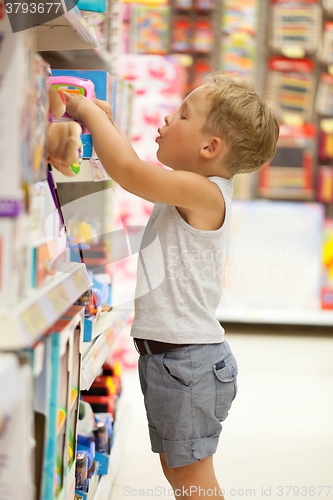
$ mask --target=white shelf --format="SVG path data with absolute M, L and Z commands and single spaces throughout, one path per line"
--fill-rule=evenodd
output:
M 220 304 L 216 312 L 217 319 L 223 324 L 224 322 L 255 323 L 291 325 L 327 326 L 333 326 L 333 311 L 325 310 L 297 310 L 275 309 L 236 308 L 229 308 Z
M 74 182 L 88 182 L 106 180 L 111 180 L 111 179 L 106 172 L 97 158 L 92 160 L 84 159 L 82 162 L 79 173 L 72 177 L 68 177 L 64 175 L 52 166 L 52 175 L 55 183 Z
M 115 339 L 125 325 L 127 316 L 126 311 L 119 311 L 115 309 L 108 314 L 108 321 L 109 327 L 101 334 L 90 342 L 88 347 L 83 354 L 81 373 L 81 390 L 88 390 L 92 384 L 102 366 L 110 352 Z M 88 344 L 84 342 L 83 344 Z
M 19 349 L 31 347 L 55 322 L 91 285 L 90 279 L 84 264 L 72 263 L 67 263 L 61 272 L 40 289 L 33 290 L 30 294 L 17 305 L 9 309 L 0 309 L 0 323 L 1 327 L 0 340 L 0 348 L 4 350 L 7 349 Z
M 61 0 L 66 14 L 44 24 L 33 28 L 36 34 L 38 51 L 53 51 L 66 50 L 89 49 L 96 49 L 98 45 L 97 39 L 94 30 L 87 23 L 82 13 L 76 6 L 66 13 L 66 8 L 63 0 Z
M 112 73 L 112 69 L 115 57 L 109 52 L 104 49 L 98 48 L 83 48 L 79 50 L 46 51 L 42 51 L 42 56 L 50 65 L 52 69 L 69 69 L 92 70 L 106 70 Z
M 84 325 L 84 331 L 85 329 L 84 338 L 84 342 L 88 343 L 101 334 L 110 327 L 112 326 L 115 320 L 115 314 L 114 310 L 104 311 L 102 313 L 101 309 L 109 308 L 111 307 L 107 304 L 102 303 L 101 306 L 98 307 L 96 315 L 91 317 L 85 318 Z

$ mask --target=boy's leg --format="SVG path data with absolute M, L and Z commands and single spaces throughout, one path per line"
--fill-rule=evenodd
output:
M 202 499 L 203 497 L 216 498 L 220 500 L 224 500 L 223 496 L 216 478 L 213 465 L 213 456 L 211 456 L 185 466 L 173 468 L 172 473 L 173 488 L 174 490 L 176 499 L 193 500 Z
M 165 476 L 168 481 L 173 489 L 174 489 L 173 474 L 173 470 L 175 469 L 170 468 L 167 464 L 167 462 L 165 454 L 161 454 L 159 455 L 160 457 L 161 465 Z

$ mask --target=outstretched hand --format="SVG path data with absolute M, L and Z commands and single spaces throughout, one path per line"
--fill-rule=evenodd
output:
M 65 91 L 62 91 L 66 99 L 66 111 L 73 119 L 78 121 L 82 123 L 83 121 L 83 113 L 86 108 L 91 106 L 95 107 L 95 105 L 87 98 L 85 96 L 69 93 Z

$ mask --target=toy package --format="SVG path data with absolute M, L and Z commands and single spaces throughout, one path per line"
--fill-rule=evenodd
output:
M 191 0 L 175 0 L 174 5 L 175 8 L 181 10 L 188 10 L 192 9 L 193 5 L 193 1 Z
M 271 39 L 270 43 L 273 50 L 277 50 L 285 55 L 290 55 L 293 57 L 303 57 L 307 53 L 313 53 L 317 50 L 321 29 L 321 11 L 317 0 L 302 1 L 280 0 L 273 0 L 272 13 L 272 22 Z
M 323 278 L 321 294 L 321 305 L 322 309 L 333 309 L 333 219 L 327 219 L 324 221 L 323 242 Z
M 132 52 L 140 54 L 167 54 L 169 50 L 169 23 L 170 7 L 165 5 L 152 7 L 144 5 L 131 5 L 131 38 Z
M 235 73 L 241 76 L 255 78 L 255 70 L 257 46 L 257 30 L 258 0 L 226 0 L 223 2 L 222 23 L 221 52 L 221 68 L 224 72 L 231 73 Z
M 317 56 L 319 60 L 328 65 L 333 64 L 333 22 L 324 22 L 324 28 L 322 36 L 320 45 Z
M 322 2 L 322 6 L 325 13 L 330 14 L 332 14 L 333 12 L 333 1 L 331 0 L 323 0 Z
M 312 199 L 313 195 L 313 172 L 316 153 L 316 127 L 311 123 L 306 123 L 302 126 L 294 127 L 283 125 L 280 128 L 280 134 L 275 155 L 269 165 L 263 167 L 260 172 L 260 181 L 259 190 L 261 195 L 275 198 L 298 199 Z
M 194 0 L 194 6 L 197 11 L 211 11 L 214 9 L 215 5 L 215 0 Z
M 328 118 L 320 120 L 319 125 L 319 135 L 318 156 L 321 162 L 325 162 L 333 160 L 333 119 Z
M 333 116 L 333 76 L 327 73 L 323 73 L 320 78 L 318 86 L 315 106 L 318 114 L 326 116 Z
M 333 166 L 320 166 L 319 169 L 318 174 L 317 193 L 317 197 L 318 201 L 325 203 L 333 203 Z
M 309 59 L 289 59 L 282 57 L 272 57 L 269 61 L 269 70 L 267 88 L 274 101 L 279 107 L 282 113 L 283 122 L 290 125 L 295 124 L 302 124 L 303 122 L 311 119 L 315 87 L 314 66 L 314 62 Z
M 78 9 L 89 11 L 98 12 L 102 13 L 106 11 L 107 1 L 105 0 L 78 0 L 77 5 Z
M 192 89 L 194 89 L 202 85 L 205 77 L 206 76 L 213 71 L 212 65 L 207 57 L 199 57 L 195 62 L 193 66 L 193 72 Z
M 182 14 L 176 16 L 173 22 L 172 29 L 172 34 L 171 49 L 175 52 L 190 52 L 192 45 L 192 25 L 190 17 L 186 15 Z
M 201 53 L 208 53 L 213 50 L 214 42 L 214 32 L 212 24 L 208 16 L 199 16 L 196 20 L 194 25 L 193 44 L 193 51 Z

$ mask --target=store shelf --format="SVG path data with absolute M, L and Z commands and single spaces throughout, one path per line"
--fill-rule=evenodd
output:
M 115 318 L 115 312 L 111 310 L 107 311 L 101 312 L 101 308 L 111 307 L 105 304 L 101 304 L 103 305 L 98 309 L 96 316 L 88 318 L 85 318 L 84 323 L 84 335 L 83 342 L 89 342 L 99 335 L 112 326 Z
M 333 326 L 333 311 L 325 310 L 305 310 L 267 309 L 245 308 L 230 308 L 226 306 L 219 305 L 219 306 L 216 312 L 216 317 L 222 324 L 226 322 L 253 323 L 292 325 L 327 326 Z
M 80 296 L 91 286 L 90 279 L 84 264 L 72 263 L 65 263 L 63 270 L 43 287 L 32 291 L 31 294 L 24 299 L 17 305 L 9 309 L 0 309 L 0 322 L 2 331 L 7 333 L 1 336 L 0 345 L 0 349 L 19 349 L 31 347 Z
M 108 323 L 110 326 L 101 334 L 90 342 L 88 347 L 83 354 L 81 373 L 81 390 L 88 390 L 92 384 L 99 371 L 110 352 L 115 339 L 125 325 L 126 321 L 126 314 L 122 311 L 115 310 L 108 313 Z
M 90 160 L 86 159 L 82 161 L 80 170 L 78 174 L 72 177 L 68 177 L 64 175 L 53 167 L 52 168 L 52 175 L 55 183 L 80 182 L 88 182 L 106 180 L 110 180 L 110 178 L 99 161 L 99 160 L 92 159 Z
M 36 34 L 37 51 L 59 51 L 66 50 L 89 49 L 96 49 L 98 45 L 97 39 L 94 30 L 87 23 L 82 13 L 76 6 L 67 13 L 64 0 L 62 0 L 65 14 L 57 18 L 42 25 L 33 28 Z
M 52 69 L 73 69 L 106 70 L 112 73 L 112 66 L 114 63 L 114 56 L 106 50 L 97 47 L 95 48 L 75 50 L 51 51 L 42 51 L 42 56 L 50 65 Z
M 104 476 L 101 476 L 98 486 L 92 500 L 109 500 L 112 488 L 116 475 L 117 475 L 122 458 L 125 446 L 131 419 L 131 412 L 128 404 L 121 404 L 121 396 L 118 405 L 123 406 L 117 409 L 117 416 L 115 424 L 115 431 L 114 442 L 111 450 L 108 474 Z

